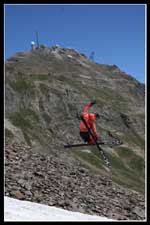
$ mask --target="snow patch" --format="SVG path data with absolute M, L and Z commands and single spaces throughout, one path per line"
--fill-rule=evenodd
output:
M 114 220 L 99 216 L 91 215 L 75 212 L 69 211 L 62 209 L 41 204 L 27 201 L 24 201 L 8 197 L 4 196 L 4 221 L 114 221 Z
M 82 151 L 87 153 L 91 153 L 91 150 L 87 149 L 83 149 Z

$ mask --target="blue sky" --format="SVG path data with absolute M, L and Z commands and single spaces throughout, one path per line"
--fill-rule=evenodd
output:
M 46 4 L 40 5 L 32 4 L 25 5 L 5 4 L 5 12 L 4 17 L 5 29 L 4 33 L 5 37 L 5 57 L 6 59 L 18 52 L 26 51 L 30 51 L 30 45 L 31 41 L 36 41 L 35 36 L 35 31 L 38 30 L 40 44 L 44 44 L 48 47 L 52 47 L 53 45 L 58 44 L 63 47 L 71 47 L 77 49 L 80 53 L 84 53 L 88 58 L 93 50 L 94 52 L 94 61 L 100 64 L 116 65 L 123 71 L 134 77 L 140 82 L 145 83 L 145 5 L 141 4 L 117 5 L 118 4 L 106 5 L 99 4 L 95 5 L 51 5 L 53 4 L 45 5 Z

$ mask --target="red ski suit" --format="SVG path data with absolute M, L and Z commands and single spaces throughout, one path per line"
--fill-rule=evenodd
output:
M 97 140 L 97 132 L 95 124 L 96 120 L 96 115 L 93 113 L 89 113 L 89 109 L 90 111 L 91 104 L 87 104 L 84 108 L 82 115 L 86 122 L 88 126 L 91 130 L 96 140 Z M 88 130 L 84 124 L 82 120 L 80 123 L 80 132 L 88 132 Z M 91 142 L 93 142 L 92 140 L 92 136 L 91 138 Z

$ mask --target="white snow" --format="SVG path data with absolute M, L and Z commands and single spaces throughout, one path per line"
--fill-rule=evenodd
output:
M 70 58 L 74 58 L 70 55 L 66 55 Z
M 69 211 L 55 207 L 49 206 L 42 204 L 27 201 L 21 200 L 16 199 L 4 196 L 4 221 L 114 221 L 114 220 L 99 216 L 84 214 L 82 213 Z
M 87 149 L 82 149 L 82 152 L 91 153 L 91 150 Z

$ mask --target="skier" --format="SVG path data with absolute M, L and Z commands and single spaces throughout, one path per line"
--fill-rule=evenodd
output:
M 93 134 L 95 140 L 97 141 L 97 140 L 101 138 L 99 137 L 98 137 L 95 123 L 97 118 L 99 118 L 99 114 L 97 113 L 90 113 L 89 111 L 91 107 L 95 104 L 96 104 L 96 101 L 94 101 L 90 103 L 85 106 L 83 111 L 82 115 L 91 131 Z M 86 144 L 95 144 L 95 143 L 92 136 L 89 133 L 87 128 L 83 122 L 82 120 L 80 123 L 79 129 L 80 127 L 80 135 L 82 139 L 83 139 Z

